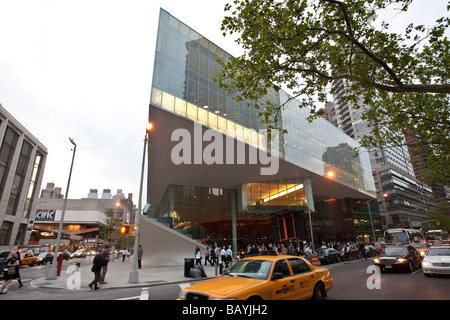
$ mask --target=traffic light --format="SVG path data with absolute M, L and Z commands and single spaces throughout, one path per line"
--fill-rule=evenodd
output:
M 131 235 L 132 233 L 132 226 L 130 225 L 122 225 L 119 229 L 119 233 L 122 235 Z

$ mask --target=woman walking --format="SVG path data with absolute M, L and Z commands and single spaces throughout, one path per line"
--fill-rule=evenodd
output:
M 4 281 L 0 289 L 0 294 L 4 294 L 8 293 L 4 290 L 7 285 L 12 282 L 13 279 L 15 279 L 19 278 L 18 274 L 19 262 L 19 258 L 16 251 L 11 251 L 8 256 L 7 259 L 4 272 Z
M 195 250 L 195 265 L 200 265 L 201 267 L 202 263 L 202 258 L 200 248 L 197 246 Z

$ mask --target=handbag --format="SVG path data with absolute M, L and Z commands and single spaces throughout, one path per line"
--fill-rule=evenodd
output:
M 8 270 L 8 275 L 11 276 L 15 275 L 16 271 L 15 273 L 15 267 L 9 267 Z

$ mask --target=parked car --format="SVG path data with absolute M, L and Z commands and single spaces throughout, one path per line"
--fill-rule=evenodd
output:
M 450 246 L 434 246 L 429 248 L 423 260 L 422 259 L 422 264 L 423 272 L 425 276 L 430 276 L 433 274 L 450 274 Z
M 58 255 L 61 254 L 63 255 L 63 259 L 65 260 L 69 260 L 70 258 L 71 257 L 69 252 L 65 251 L 63 252 L 58 252 Z
M 350 248 L 349 252 L 350 258 L 358 259 L 362 257 L 361 256 L 359 249 L 354 245 L 350 245 L 349 248 Z M 341 256 L 341 260 L 344 260 L 344 251 L 345 247 L 343 245 L 340 250 Z
M 0 251 L 0 278 L 3 278 L 3 271 L 5 267 L 7 258 L 10 252 L 10 250 L 3 250 L 5 251 Z
M 340 262 L 341 260 L 341 253 L 336 250 L 332 248 L 321 248 L 317 250 L 318 259 L 319 259 L 321 263 L 325 264 L 329 264 L 332 262 Z
M 371 245 L 366 245 L 365 248 L 365 250 L 367 257 L 373 257 L 377 255 L 377 251 L 375 247 Z
M 33 267 L 37 262 L 38 261 L 36 256 L 34 256 L 34 253 L 30 251 L 28 252 L 24 252 L 20 253 L 20 265 L 22 266 L 26 265 L 30 265 L 30 267 Z
M 376 248 L 377 253 L 379 253 L 386 247 L 386 243 L 384 242 L 375 242 L 374 245 L 375 250 Z
M 376 256 L 373 261 L 374 265 L 379 266 L 382 272 L 389 270 L 401 270 L 413 273 L 412 272 L 416 269 L 421 268 L 421 264 L 422 258 L 419 251 L 410 245 L 388 245 L 381 254 Z
M 39 265 L 43 265 L 48 263 L 52 263 L 54 254 L 52 253 L 54 252 L 42 252 L 44 253 L 40 253 L 37 257 L 37 264 Z
M 86 250 L 84 249 L 80 249 L 76 251 L 69 256 L 72 258 L 82 258 L 86 257 Z

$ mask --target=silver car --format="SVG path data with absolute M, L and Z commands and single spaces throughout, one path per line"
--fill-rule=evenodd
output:
M 433 274 L 450 274 L 450 246 L 431 246 L 428 250 L 423 260 L 422 259 L 422 264 L 423 272 L 425 276 L 429 276 Z

